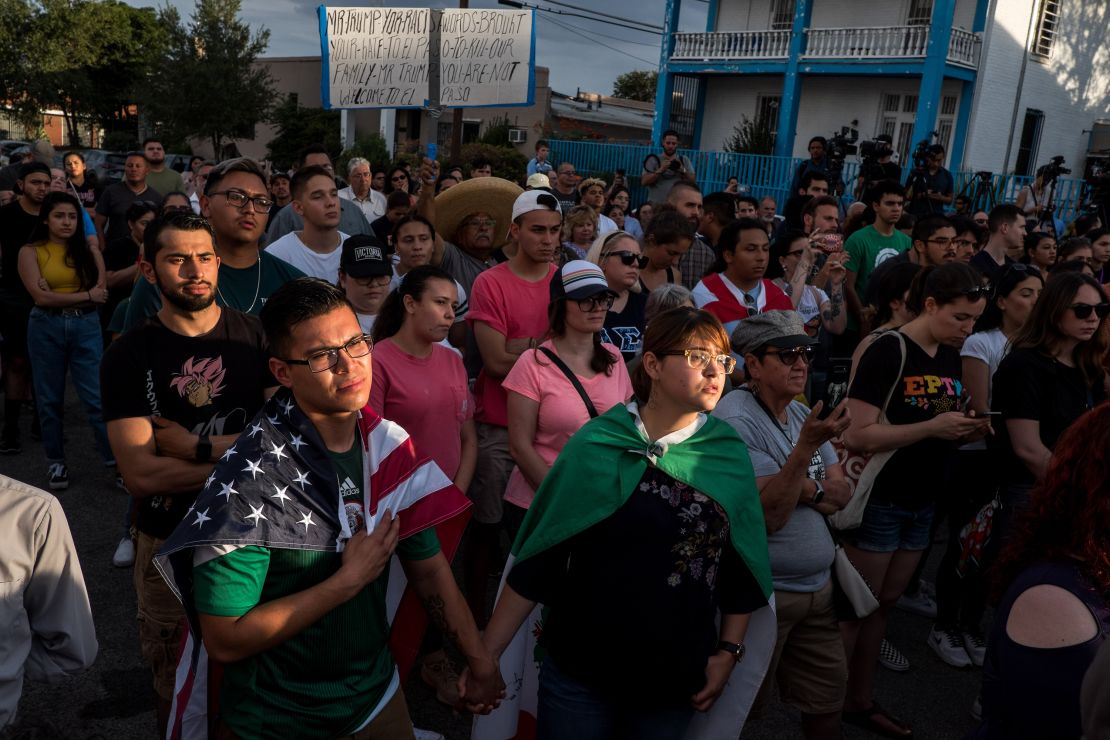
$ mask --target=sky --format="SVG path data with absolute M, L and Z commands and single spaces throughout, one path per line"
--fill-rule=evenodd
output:
M 601 22 L 536 11 L 536 64 L 550 69 L 550 85 L 556 91 L 573 95 L 577 89 L 611 95 L 613 83 L 619 74 L 633 70 L 658 68 L 661 36 L 611 26 Z M 268 56 L 317 56 L 321 52 L 316 11 L 319 2 L 312 0 L 242 0 L 241 18 L 253 28 L 266 27 L 271 31 Z M 608 14 L 662 26 L 666 0 L 607 0 L 604 4 L 590 0 L 565 0 L 574 6 L 598 8 Z M 679 30 L 704 30 L 707 7 L 705 0 L 684 0 Z M 405 7 L 456 7 L 455 3 L 405 0 L 374 0 L 359 2 L 338 0 L 334 5 Z M 191 0 L 165 0 L 179 9 L 184 20 L 190 18 L 194 4 Z M 471 0 L 471 8 L 498 8 L 496 0 Z M 571 12 L 576 11 L 538 1 L 530 4 Z M 150 0 L 125 0 L 133 6 L 151 6 Z

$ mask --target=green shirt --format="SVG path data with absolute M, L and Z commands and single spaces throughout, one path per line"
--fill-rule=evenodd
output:
M 856 295 L 862 300 L 866 293 L 870 278 L 876 266 L 885 260 L 908 251 L 912 245 L 910 237 L 895 229 L 890 236 L 884 236 L 877 231 L 872 224 L 853 233 L 846 241 L 845 248 L 849 256 L 845 264 L 846 271 L 856 273 L 855 284 Z M 848 329 L 858 329 L 858 323 L 855 316 L 849 313 L 848 322 Z
M 225 666 L 221 695 L 222 717 L 237 737 L 330 738 L 349 735 L 360 726 L 382 699 L 396 667 L 389 649 L 385 598 L 389 568 L 351 600 L 340 605 L 290 639 L 255 656 Z M 194 567 L 194 600 L 198 612 L 216 616 L 240 617 L 259 604 L 303 591 L 331 577 L 341 566 L 342 553 L 245 546 Z M 357 439 L 349 452 L 331 454 L 349 518 L 362 508 L 362 449 Z M 433 528 L 399 541 L 396 552 L 401 559 L 420 560 L 434 556 L 440 548 Z
M 184 192 L 185 188 L 182 176 L 180 173 L 168 166 L 167 166 L 160 172 L 148 171 L 146 177 L 146 183 L 164 196 L 172 192 Z
M 277 257 L 260 252 L 258 264 L 247 268 L 235 268 L 223 263 L 219 267 L 217 282 L 217 303 L 222 307 L 228 307 L 258 317 L 266 299 L 282 285 L 291 280 L 305 276 L 303 272 Z M 136 283 L 131 295 L 123 330 L 129 330 L 157 313 L 161 307 L 161 295 L 157 288 L 144 279 L 140 279 Z

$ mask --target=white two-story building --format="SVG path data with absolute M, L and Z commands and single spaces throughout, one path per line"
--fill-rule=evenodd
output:
M 721 150 L 743 117 L 767 121 L 775 135 L 775 155 L 805 157 L 808 139 L 852 127 L 864 140 L 884 132 L 891 135 L 903 163 L 915 144 L 931 135 L 947 148 L 949 168 L 1030 174 L 1053 155 L 1064 155 L 1080 177 L 1085 159 L 1107 146 L 1110 114 L 1110 0 L 710 0 L 705 33 L 676 33 L 682 0 L 668 0 L 655 116 L 655 141 L 667 127 L 678 129 L 690 147 Z

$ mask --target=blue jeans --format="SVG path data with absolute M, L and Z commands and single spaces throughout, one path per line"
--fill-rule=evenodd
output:
M 540 675 L 537 717 L 537 740 L 681 740 L 695 712 L 692 706 L 667 707 L 619 705 L 600 696 L 592 689 L 560 672 L 549 655 L 543 662 Z
M 46 456 L 50 463 L 65 461 L 62 425 L 67 370 L 71 370 L 72 381 L 85 408 L 94 436 L 98 454 L 107 465 L 113 458 L 102 416 L 99 375 L 103 344 L 98 314 L 94 311 L 82 314 L 76 312 L 60 314 L 36 307 L 31 311 L 28 323 L 28 353 L 32 366 L 33 382 Z

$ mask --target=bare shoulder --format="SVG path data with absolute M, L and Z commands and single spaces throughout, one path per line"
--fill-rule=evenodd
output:
M 1072 593 L 1055 585 L 1044 584 L 1034 586 L 1021 593 L 1012 606 L 1006 625 L 1006 631 L 1009 638 L 1019 645 L 1036 648 L 1060 648 L 1084 643 L 1095 637 L 1098 631 L 1098 627 L 1088 607 Z

